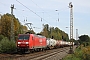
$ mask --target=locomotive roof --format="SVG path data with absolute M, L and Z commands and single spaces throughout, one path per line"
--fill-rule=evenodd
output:
M 31 35 L 29 34 L 18 34 L 21 35 Z
M 21 35 L 32 35 L 42 38 L 46 37 L 45 36 L 33 34 L 18 34 Z

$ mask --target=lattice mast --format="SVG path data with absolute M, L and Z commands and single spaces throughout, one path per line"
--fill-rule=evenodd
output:
M 70 13 L 70 42 L 72 45 L 70 47 L 70 53 L 73 53 L 73 7 L 72 2 L 69 3 Z

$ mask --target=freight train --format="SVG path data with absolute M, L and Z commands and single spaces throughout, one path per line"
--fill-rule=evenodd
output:
M 39 51 L 43 50 L 56 48 L 68 46 L 73 45 L 69 42 L 68 42 L 61 40 L 57 40 L 49 38 L 47 38 L 44 36 L 33 34 L 20 34 L 18 35 L 17 46 L 17 51 L 20 52 L 24 53 L 28 51 L 30 52 Z

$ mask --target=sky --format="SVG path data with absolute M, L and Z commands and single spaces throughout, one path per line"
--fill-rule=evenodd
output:
M 48 24 L 51 27 L 57 27 L 63 31 L 69 34 L 70 36 L 70 12 L 69 3 L 72 2 L 73 8 L 73 33 L 75 39 L 76 37 L 76 29 L 78 29 L 78 36 L 85 35 L 83 34 L 88 35 L 90 36 L 90 26 L 89 28 L 90 24 L 90 0 L 7 0 L 9 1 L 5 0 L 0 0 L 0 14 L 2 15 L 8 13 L 12 14 L 11 13 L 11 4 L 15 4 L 14 5 L 15 10 L 14 8 L 13 13 L 14 14 L 16 18 L 18 18 L 21 24 L 24 25 L 26 24 L 24 23 L 31 23 L 33 24 L 32 27 L 37 27 L 32 29 L 37 33 L 42 31 L 43 27 L 42 25 L 44 24 Z M 59 22 L 58 20 L 59 17 Z M 67 27 L 69 28 L 66 28 Z

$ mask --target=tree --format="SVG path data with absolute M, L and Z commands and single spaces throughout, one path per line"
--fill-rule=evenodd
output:
M 81 44 L 85 44 L 84 45 L 89 43 L 90 41 L 90 39 L 88 35 L 82 35 L 79 37 L 79 41 Z
M 89 42 L 90 40 L 89 41 L 89 36 L 87 35 L 82 35 L 79 37 L 80 41 L 85 42 Z
M 11 22 L 11 18 L 7 16 L 9 16 L 10 15 L 6 14 L 2 16 L 0 20 L 1 22 L 0 21 L 1 26 L 0 24 L 1 28 L 1 34 L 9 38 L 10 38 L 10 30 Z
M 13 29 L 14 27 L 13 31 L 15 36 L 16 36 L 20 33 L 22 33 L 21 30 L 22 32 L 22 28 L 20 23 L 18 19 L 14 17 L 16 16 L 13 15 L 13 17 L 12 16 L 11 14 L 7 14 L 9 13 L 2 15 L 0 21 L 0 34 L 4 36 L 9 38 L 10 40 L 11 32 L 11 21 L 12 19 L 13 18 L 13 23 L 14 21 Z
M 27 31 L 33 34 L 34 34 L 36 33 L 32 30 L 29 30 Z
M 44 27 L 42 31 L 42 32 L 39 33 L 47 37 L 48 38 L 52 38 L 52 35 L 54 39 L 58 40 L 62 40 L 62 36 L 63 36 L 63 40 L 68 41 L 69 39 L 68 34 L 61 30 L 57 27 L 53 28 L 55 27 L 49 27 L 49 25 L 47 24 L 42 26 Z
M 42 35 L 47 37 L 48 39 L 49 37 L 49 25 L 48 24 L 44 25 L 43 23 L 43 27 L 44 27 L 42 31 L 42 32 L 39 33 L 42 34 Z

